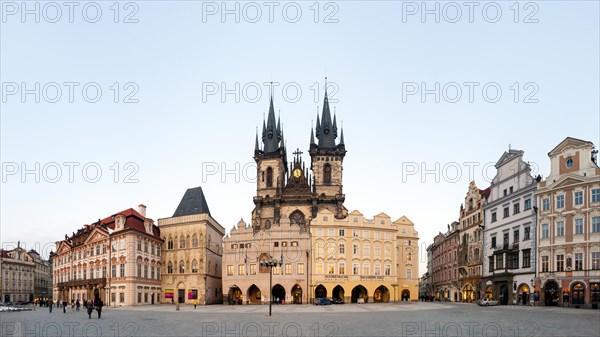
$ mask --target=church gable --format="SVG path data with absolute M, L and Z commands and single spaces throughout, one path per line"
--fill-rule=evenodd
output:
M 581 148 L 587 146 L 592 146 L 593 148 L 593 143 L 579 139 L 570 137 L 567 137 L 553 149 L 548 153 L 549 156 L 553 156 L 561 153 L 570 148 Z

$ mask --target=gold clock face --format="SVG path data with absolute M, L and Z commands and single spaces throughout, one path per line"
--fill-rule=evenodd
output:
M 302 174 L 302 171 L 298 168 L 293 171 L 293 176 L 296 178 L 300 178 Z

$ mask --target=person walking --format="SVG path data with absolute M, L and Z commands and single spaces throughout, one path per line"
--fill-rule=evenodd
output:
M 76 311 L 80 311 L 80 302 L 78 298 L 75 305 L 76 307 Z
M 52 313 L 53 306 L 53 302 L 52 299 L 49 299 L 47 302 L 48 307 L 49 309 L 49 313 Z
M 103 302 L 99 297 L 96 302 L 96 309 L 98 313 L 98 319 L 102 318 L 101 317 L 101 315 L 103 304 Z
M 87 301 L 87 312 L 89 319 L 91 319 L 91 315 L 93 311 L 94 307 L 93 303 L 91 302 L 93 301 Z
M 194 299 L 193 303 L 194 307 L 195 310 L 197 305 L 197 302 L 198 304 L 197 299 Z
M 63 309 L 63 313 L 66 313 L 67 301 L 63 301 L 62 303 Z

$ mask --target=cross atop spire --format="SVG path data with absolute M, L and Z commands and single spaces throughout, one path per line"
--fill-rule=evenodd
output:
M 292 153 L 295 155 L 297 160 L 300 161 L 300 156 L 301 156 L 303 152 L 299 150 L 301 149 L 297 148 L 297 150 Z

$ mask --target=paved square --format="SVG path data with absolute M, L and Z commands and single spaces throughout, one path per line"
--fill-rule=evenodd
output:
M 474 304 L 435 303 L 404 303 L 400 304 L 351 304 L 324 306 L 304 305 L 273 305 L 273 317 L 268 317 L 268 305 L 236 306 L 219 305 L 202 307 L 184 306 L 177 312 L 174 305 L 161 305 L 119 308 L 106 308 L 98 320 L 95 313 L 90 320 L 84 311 L 75 312 L 68 309 L 66 314 L 55 307 L 52 314 L 45 308 L 38 308 L 34 311 L 1 313 L 1 335 L 6 337 L 21 336 L 248 336 L 454 336 L 600 336 L 600 311 L 570 309 L 551 307 L 519 307 L 513 306 L 479 307 Z

